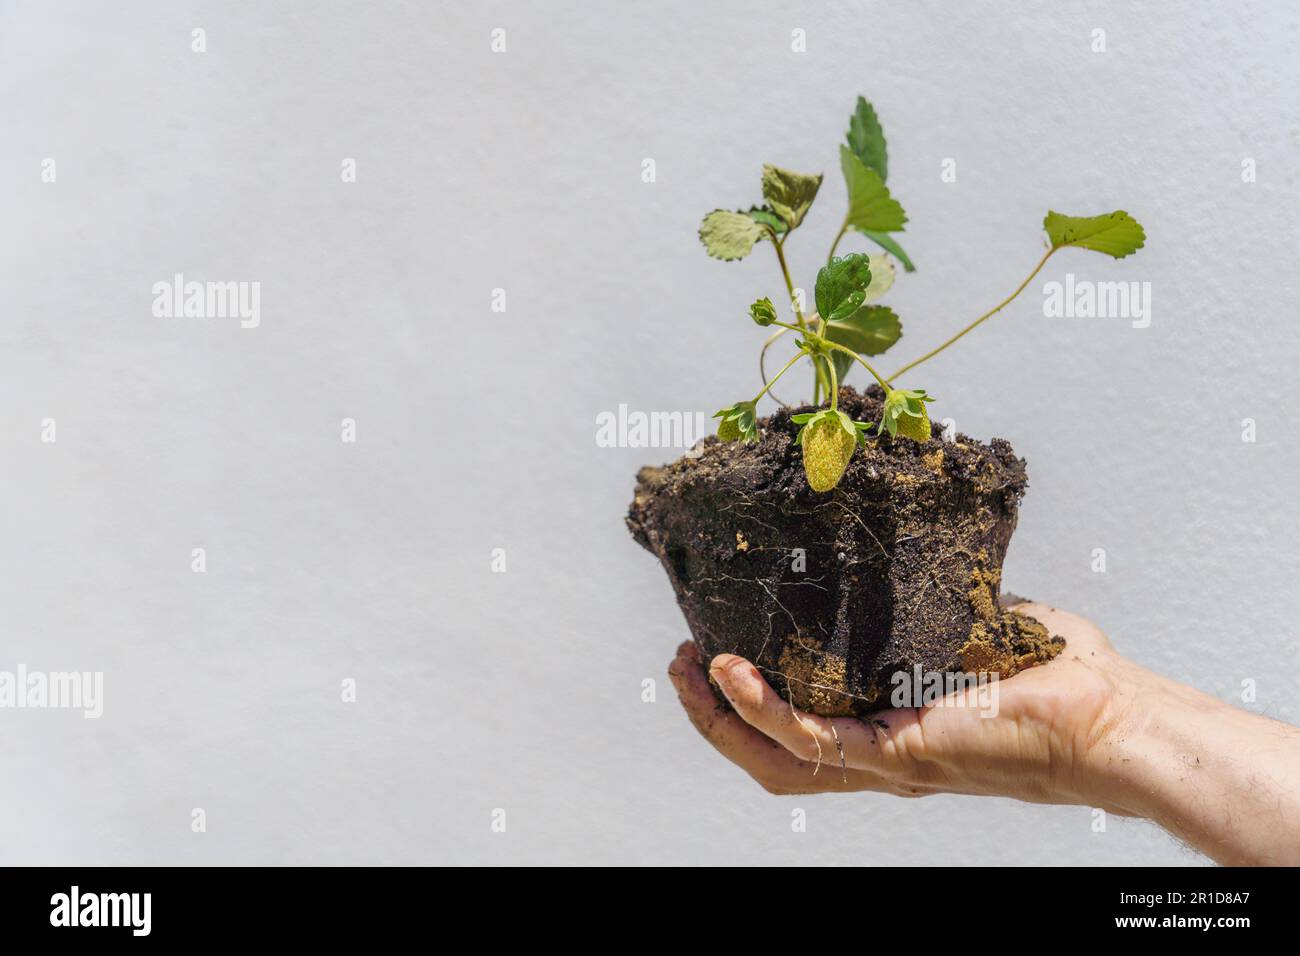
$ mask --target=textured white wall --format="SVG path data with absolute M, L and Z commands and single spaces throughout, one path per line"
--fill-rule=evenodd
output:
M 616 406 L 710 411 L 753 390 L 759 333 L 743 316 L 748 302 L 781 287 L 768 253 L 734 265 L 707 259 L 694 236 L 705 211 L 753 201 L 762 161 L 828 174 L 821 198 L 791 252 L 806 286 L 843 211 L 835 151 L 858 92 L 875 102 L 889 134 L 892 188 L 912 217 L 905 243 L 920 268 L 889 295 L 906 326 L 896 358 L 909 358 L 1007 294 L 1039 257 L 1042 213 L 1128 209 L 1147 226 L 1147 249 L 1119 264 L 1085 252 L 1058 255 L 1044 275 L 1151 281 L 1154 322 L 1044 319 L 1040 287 L 917 377 L 967 433 L 1008 437 L 1029 462 L 1032 485 L 1005 573 L 1008 588 L 1093 616 L 1133 658 L 1229 700 L 1254 677 L 1262 713 L 1298 721 L 1295 473 L 1296 249 L 1300 17 L 1291 5 L 876 3 L 794 5 L 670 0 L 649 5 L 509 2 L 497 4 L 7 4 L 0 8 L 0 215 L 11 238 L 1 264 L 0 443 L 3 459 L 0 668 L 104 670 L 105 716 L 0 709 L 0 862 L 303 862 L 1176 863 L 1198 860 L 1148 824 L 1118 821 L 1094 835 L 1089 811 L 950 797 L 904 802 L 873 795 L 772 799 L 709 750 L 687 725 L 663 673 L 686 629 L 661 570 L 622 527 L 636 468 L 668 453 L 595 447 L 594 416 Z M 153 318 L 151 285 L 173 275 L 262 282 L 262 324 Z M 659 703 L 640 702 L 642 678 L 659 678 Z M 508 573 L 489 573 L 491 548 L 507 548 Z M 790 833 L 791 807 L 809 811 L 808 833 Z M 192 547 L 208 549 L 207 575 L 190 573 Z M 491 28 L 507 28 L 507 54 L 489 52 Z M 339 441 L 341 418 L 358 420 L 358 443 Z M 357 158 L 358 183 L 340 183 L 342 158 Z M 508 810 L 507 833 L 489 832 L 492 808 Z M 57 419 L 58 443 L 40 442 L 41 419 Z M 190 832 L 191 808 L 207 810 L 208 833 Z M 507 313 L 489 311 L 492 288 L 507 288 Z M 191 28 L 207 29 L 207 53 L 190 52 Z M 1108 574 L 1090 571 L 1094 547 L 1108 550 Z M 359 682 L 355 705 L 338 701 L 345 677 Z M 1242 158 L 1258 160 L 1258 183 L 1241 182 Z M 958 182 L 939 181 L 944 157 L 958 160 Z M 807 30 L 808 53 L 789 51 L 793 28 Z M 657 160 L 658 182 L 640 182 L 642 158 Z M 57 160 L 57 183 L 40 182 L 42 158 Z M 1244 417 L 1258 420 L 1258 442 L 1240 441 Z

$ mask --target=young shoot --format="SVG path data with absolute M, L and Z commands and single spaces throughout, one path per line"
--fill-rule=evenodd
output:
M 924 443 L 932 436 L 927 404 L 936 400 L 923 389 L 898 389 L 893 382 L 949 347 L 1017 298 L 1058 250 L 1069 247 L 1093 250 L 1119 259 L 1139 250 L 1146 240 L 1142 227 L 1123 210 L 1092 217 L 1070 217 L 1049 210 L 1043 222 L 1049 247 L 1032 271 L 1008 297 L 932 349 L 884 378 L 868 360 L 888 351 L 903 336 L 899 315 L 879 301 L 894 284 L 896 260 L 907 273 L 917 271 L 894 235 L 903 231 L 908 216 L 886 186 L 888 152 L 882 127 L 872 105 L 860 96 L 850 119 L 845 143 L 839 147 L 841 171 L 847 188 L 847 210 L 813 286 L 815 311 L 806 314 L 786 262 L 785 244 L 803 222 L 822 185 L 823 176 L 802 174 L 770 165 L 763 166 L 761 185 L 763 203 L 743 211 L 715 210 L 705 217 L 698 234 L 709 255 L 722 260 L 742 260 L 760 241 L 772 244 L 783 281 L 793 322 L 785 322 L 768 296 L 750 305 L 749 316 L 759 326 L 776 328 L 760 355 L 760 370 L 768 348 L 793 331 L 794 354 L 753 398 L 717 411 L 719 437 L 726 441 L 758 441 L 757 404 L 792 367 L 803 359 L 811 367 L 813 404 L 824 408 L 792 416 L 810 488 L 827 493 L 839 483 L 857 447 L 865 444 L 867 432 Z M 879 423 L 856 422 L 838 408 L 838 387 L 858 364 L 883 388 L 885 399 Z M 836 254 L 842 240 L 851 233 L 863 236 L 881 252 Z

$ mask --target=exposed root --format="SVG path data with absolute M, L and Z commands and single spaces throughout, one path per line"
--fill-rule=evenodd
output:
M 822 763 L 822 747 L 819 738 L 815 732 L 806 725 L 800 717 L 796 709 L 792 700 L 788 701 L 792 716 L 802 729 L 804 729 L 812 738 L 817 748 L 817 758 L 813 773 L 814 778 L 816 776 Z
M 843 745 L 839 737 L 833 721 L 829 725 L 835 742 L 839 757 L 842 778 L 843 782 L 847 784 L 847 776 L 845 756 Z
M 835 694 L 850 700 L 861 701 L 869 705 L 878 706 L 878 698 L 855 694 L 842 688 L 794 677 L 781 670 L 756 664 L 757 669 L 766 674 L 781 678 L 788 683 L 795 684 L 814 690 L 820 690 Z

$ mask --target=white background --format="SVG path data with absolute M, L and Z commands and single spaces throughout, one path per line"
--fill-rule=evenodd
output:
M 743 314 L 750 300 L 782 289 L 767 247 L 740 264 L 709 260 L 694 235 L 704 212 L 755 202 L 762 162 L 828 174 L 819 201 L 789 249 L 798 284 L 809 286 L 844 210 L 836 150 L 859 92 L 875 102 L 890 142 L 890 186 L 911 216 L 904 244 L 920 268 L 889 293 L 906 331 L 889 364 L 912 358 L 1009 293 L 1040 257 L 1042 214 L 1129 210 L 1147 227 L 1147 248 L 1120 263 L 1087 252 L 1062 252 L 1019 302 L 913 378 L 966 433 L 1009 438 L 1029 463 L 1031 487 L 1006 567 L 1007 588 L 1092 616 L 1132 658 L 1236 703 L 1245 678 L 1258 682 L 1257 711 L 1297 721 L 1296 392 L 1300 17 L 1290 4 L 841 3 L 654 3 L 0 4 L 0 218 L 8 240 L 0 267 L 0 669 L 103 670 L 106 710 L 98 722 L 67 711 L 0 710 L 0 863 L 705 862 L 741 864 L 1198 863 L 1151 824 L 1115 820 L 1095 834 L 1090 811 L 946 796 L 905 802 L 878 795 L 772 798 L 713 753 L 687 724 L 663 671 L 686 629 L 659 564 L 632 542 L 622 523 L 637 467 L 675 456 L 670 450 L 597 448 L 595 416 L 612 409 L 711 411 L 755 391 L 758 332 Z M 1044 319 L 1041 283 L 1065 275 L 1152 282 L 1154 321 Z M 197 280 L 261 281 L 262 326 L 244 331 L 234 319 L 155 319 L 150 287 L 178 272 Z M 357 419 L 357 444 L 340 442 L 342 418 Z M 207 549 L 208 573 L 190 572 L 193 547 Z M 808 832 L 791 833 L 791 808 L 808 811 Z M 489 51 L 492 28 L 507 29 L 507 53 Z M 494 547 L 506 548 L 508 573 L 490 573 Z M 40 442 L 43 418 L 57 420 L 57 444 Z M 641 702 L 644 678 L 658 679 L 658 703 Z M 207 29 L 207 53 L 191 52 L 192 28 Z M 807 30 L 807 53 L 791 53 L 792 29 Z M 345 157 L 356 158 L 358 183 L 340 182 Z M 339 701 L 344 678 L 357 680 L 357 703 Z M 940 182 L 943 159 L 957 160 L 957 183 Z M 1258 161 L 1258 183 L 1241 182 L 1245 157 Z M 505 314 L 489 310 L 495 287 L 508 290 Z M 44 158 L 57 160 L 57 183 L 40 182 Z M 207 833 L 190 831 L 194 807 L 207 811 Z M 656 159 L 657 182 L 641 182 L 643 158 Z M 1241 442 L 1246 417 L 1258 421 L 1258 442 Z M 507 832 L 489 830 L 496 807 L 507 810 Z

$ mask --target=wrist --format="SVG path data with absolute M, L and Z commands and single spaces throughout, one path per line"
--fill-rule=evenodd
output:
M 1115 696 L 1089 754 L 1087 776 L 1096 805 L 1111 812 L 1147 818 L 1223 864 L 1300 863 L 1300 842 L 1282 835 L 1294 831 L 1294 821 L 1300 810 L 1300 781 L 1292 768 L 1300 731 L 1234 707 L 1118 658 Z
M 1095 746 L 1088 752 L 1088 777 L 1102 807 L 1124 814 L 1161 821 L 1176 803 L 1179 777 L 1198 765 L 1205 738 L 1205 725 L 1224 718 L 1232 709 L 1217 700 L 1119 658 L 1114 698 L 1102 715 Z

